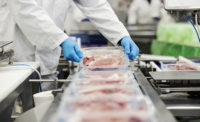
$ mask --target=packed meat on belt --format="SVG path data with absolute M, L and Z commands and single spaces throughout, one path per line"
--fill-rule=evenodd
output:
M 83 64 L 86 66 L 109 66 L 107 65 L 112 66 L 117 66 L 122 65 L 123 61 L 122 57 L 118 55 L 114 54 L 106 54 L 102 55 L 97 55 L 91 56 L 87 56 L 83 58 Z
M 186 70 L 194 70 L 192 71 L 198 70 L 188 65 L 178 64 L 176 65 L 169 65 L 168 68 L 170 70 L 179 70 L 177 71 Z
M 133 102 L 129 95 L 128 96 L 120 94 L 114 94 L 116 95 L 111 95 L 107 96 L 103 95 L 95 96 L 97 95 L 92 95 L 85 97 L 85 96 L 76 100 L 70 102 L 69 104 L 71 109 L 75 111 L 94 112 L 106 112 L 110 111 L 114 112 L 119 111 L 126 111 L 126 112 L 130 111 L 130 112 L 134 109 L 138 111 L 141 111 L 146 110 L 146 104 L 142 104 L 137 106 L 138 107 L 132 108 L 134 107 L 130 104 Z
M 84 89 L 79 91 L 79 94 L 86 94 L 84 95 L 91 94 L 113 94 L 120 93 L 129 95 L 133 94 L 133 91 L 129 89 L 127 89 L 123 87 L 92 87 L 90 88 Z
M 123 73 L 115 72 L 104 72 L 98 71 L 100 72 L 96 71 L 92 71 L 94 72 L 88 72 L 84 74 L 83 75 L 84 78 L 91 78 L 102 79 L 100 78 L 109 79 L 121 79 L 129 77 L 128 76 L 128 72 L 127 74 Z
M 129 82 L 129 80 L 127 79 L 118 79 L 114 80 L 116 79 L 110 80 L 112 79 L 108 80 L 93 80 L 89 79 L 91 80 L 87 79 L 89 80 L 82 80 L 78 82 L 78 85 L 84 86 L 99 85 L 119 85 L 128 84 Z
M 126 118 L 128 117 L 119 117 L 115 116 L 117 117 L 112 117 L 102 118 L 98 117 L 94 118 L 88 117 L 83 117 L 81 121 L 82 122 L 142 122 L 144 121 L 139 118 L 134 116 L 130 117 Z
M 81 122 L 146 122 L 149 120 L 144 120 L 144 118 L 139 117 L 141 116 L 136 116 L 133 114 L 129 115 L 128 113 L 130 112 L 121 112 L 120 114 L 118 113 L 114 114 L 116 113 L 110 114 L 112 115 L 106 114 L 108 115 L 102 114 L 104 115 L 98 115 L 94 116 L 92 115 L 88 116 L 86 115 L 81 118 Z M 145 116 L 144 114 L 143 116 Z

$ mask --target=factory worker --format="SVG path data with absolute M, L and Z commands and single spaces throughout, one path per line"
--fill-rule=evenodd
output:
M 159 0 L 133 0 L 130 6 L 130 8 L 128 14 L 128 24 L 153 24 L 157 21 L 158 21 L 160 17 L 161 1 Z
M 78 45 L 75 40 L 71 39 L 68 35 L 63 32 L 64 28 L 64 24 L 65 18 L 68 12 L 68 8 L 72 1 L 73 0 L 0 0 L 0 39 L 7 38 L 3 36 L 13 36 L 15 56 L 14 57 L 15 61 L 35 61 L 40 62 L 41 74 L 46 78 L 50 78 L 47 76 L 52 76 L 56 70 L 58 63 L 61 51 L 62 50 L 66 59 L 71 60 L 76 62 L 80 62 L 83 57 L 83 55 Z M 107 0 L 74 0 L 75 3 L 84 14 L 103 35 L 110 41 L 115 45 L 122 45 L 124 48 L 126 53 L 132 61 L 139 54 L 139 49 L 130 37 L 126 29 L 123 25 L 118 19 L 108 3 Z M 43 89 L 51 89 L 48 87 L 44 88 L 47 83 L 42 85 Z M 9 35 L 10 31 L 12 35 Z

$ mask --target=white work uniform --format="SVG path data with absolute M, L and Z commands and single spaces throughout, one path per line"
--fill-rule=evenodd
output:
M 160 17 L 160 12 L 161 4 L 160 0 L 151 0 L 151 3 L 150 3 L 146 0 L 133 0 L 133 2 L 131 4 L 128 14 L 128 24 L 153 24 L 154 22 L 153 18 L 156 17 Z
M 7 38 L 14 41 L 15 60 L 20 61 L 36 61 L 40 62 L 40 64 L 42 75 L 47 75 L 52 73 L 56 71 L 61 51 L 60 44 L 69 37 L 63 32 L 64 28 L 64 23 L 65 17 L 67 13 L 69 5 L 71 4 L 72 0 L 0 0 L 0 41 L 2 38 L 5 42 Z M 129 35 L 126 29 L 116 16 L 110 6 L 107 2 L 107 0 L 74 0 L 75 3 L 81 10 L 91 21 L 102 34 L 109 40 L 116 45 L 121 38 Z

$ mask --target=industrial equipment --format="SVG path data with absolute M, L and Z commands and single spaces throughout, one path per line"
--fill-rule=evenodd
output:
M 13 56 L 14 52 L 12 49 L 8 50 L 5 50 L 5 47 L 11 44 L 13 42 L 9 41 L 11 42 L 4 41 L 0 41 L 0 61 L 7 59 L 8 59 L 8 62 L 10 65 L 11 61 L 11 57 Z
M 166 0 L 164 1 L 165 7 L 166 10 L 177 11 L 191 11 L 200 10 L 200 4 L 199 0 Z

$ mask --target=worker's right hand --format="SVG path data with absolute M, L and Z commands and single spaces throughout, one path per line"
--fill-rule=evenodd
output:
M 83 54 L 78 45 L 76 41 L 70 38 L 67 38 L 61 45 L 65 58 L 72 61 L 79 62 L 80 62 L 83 57 Z
M 138 47 L 131 38 L 130 36 L 127 36 L 123 37 L 121 41 L 121 45 L 123 46 L 124 50 L 124 52 L 128 55 L 129 59 L 133 60 L 138 56 L 139 52 L 139 48 Z

